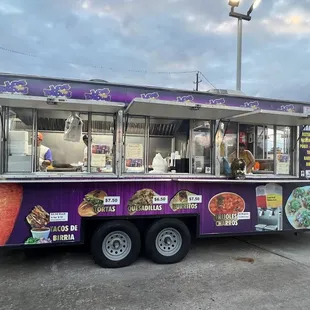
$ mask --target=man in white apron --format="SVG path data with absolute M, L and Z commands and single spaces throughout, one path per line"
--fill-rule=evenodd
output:
M 38 131 L 37 142 L 37 171 L 46 172 L 49 165 L 51 165 L 52 161 L 52 153 L 50 149 L 42 144 L 43 138 L 43 134 L 39 132 Z

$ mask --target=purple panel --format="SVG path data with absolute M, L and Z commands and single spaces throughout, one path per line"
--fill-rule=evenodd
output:
M 27 240 L 33 242 L 31 227 L 46 227 L 50 229 L 48 236 L 53 243 L 62 242 L 80 242 L 81 216 L 92 217 L 116 217 L 120 216 L 133 217 L 139 217 L 165 215 L 195 214 L 200 215 L 200 234 L 242 233 L 260 231 L 262 226 L 267 228 L 262 230 L 287 230 L 309 228 L 310 222 L 302 225 L 296 221 L 296 216 L 307 216 L 310 211 L 310 189 L 309 184 L 282 184 L 282 194 L 276 198 L 275 192 L 269 191 L 269 200 L 265 197 L 266 203 L 262 205 L 256 198 L 256 186 L 265 186 L 266 184 L 203 183 L 156 182 L 84 183 L 67 183 L 36 184 L 30 183 L 23 185 L 23 195 L 21 196 L 20 186 L 15 184 L 0 184 L 1 202 L 0 213 L 2 220 L 0 224 L 0 245 L 12 245 L 23 244 Z M 50 215 L 49 222 L 44 222 L 44 211 L 38 218 L 37 211 L 33 211 L 36 206 L 40 206 Z M 300 202 L 300 210 L 293 210 L 290 206 L 297 195 Z M 216 195 L 216 207 L 222 215 L 215 217 L 216 211 L 211 207 Z M 105 202 L 99 206 L 97 200 L 83 200 L 90 197 L 96 199 L 100 198 Z M 21 205 L 16 205 L 16 198 L 19 194 L 22 199 Z M 25 218 L 30 215 L 31 226 Z M 233 197 L 239 197 L 236 203 Z M 296 193 L 295 188 L 301 186 Z M 11 211 L 19 209 L 19 213 Z M 9 238 L 2 237 L 9 234 Z M 11 226 L 13 232 L 9 232 Z M 156 199 L 152 200 L 154 194 Z
M 310 126 L 305 126 L 304 130 L 300 129 L 300 133 L 299 154 L 299 176 L 302 178 L 310 178 Z
M 223 96 L 186 91 L 165 90 L 158 88 L 148 88 L 137 86 L 131 86 L 100 84 L 85 82 L 86 83 L 64 80 L 50 80 L 43 78 L 42 79 L 30 77 L 21 78 L 21 77 L 8 76 L 2 75 L 0 78 L 0 93 L 15 93 L 34 96 L 64 96 L 73 99 L 84 99 L 100 101 L 107 101 L 122 102 L 128 104 L 135 98 L 155 99 L 184 102 L 192 102 L 202 104 L 224 105 L 234 107 L 244 107 L 259 108 L 269 110 L 275 110 L 291 112 L 303 112 L 303 105 L 298 103 L 294 104 L 277 101 L 273 101 L 244 98 L 228 97 Z

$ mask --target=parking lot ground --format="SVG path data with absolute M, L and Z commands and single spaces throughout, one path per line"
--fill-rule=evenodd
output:
M 310 277 L 310 233 L 296 236 L 291 235 L 277 235 L 227 238 L 197 239 L 185 260 L 175 265 L 157 265 L 141 257 L 134 265 L 120 269 L 103 269 L 95 265 L 88 251 L 83 247 L 52 248 L 44 251 L 35 251 L 33 258 L 26 257 L 22 251 L 0 249 L 0 310 L 19 309 L 54 310 L 58 309 L 121 310 L 176 309 L 181 310 L 232 309 L 309 309 L 310 299 L 309 289 Z

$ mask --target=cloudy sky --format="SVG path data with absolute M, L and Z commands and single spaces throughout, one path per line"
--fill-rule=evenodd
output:
M 229 11 L 228 0 L 81 0 L 0 0 L 0 10 L 1 39 L 0 44 L 0 71 L 16 73 L 84 79 L 99 78 L 114 82 L 153 85 L 190 89 L 194 88 L 195 71 L 200 71 L 216 88 L 235 89 L 236 57 L 236 19 L 228 16 Z M 310 60 L 310 0 L 262 0 L 261 4 L 252 14 L 252 21 L 243 23 L 243 44 L 242 89 L 248 95 L 310 101 Z M 243 0 L 237 11 L 245 13 L 253 0 Z M 199 90 L 208 90 L 211 86 L 204 77 Z

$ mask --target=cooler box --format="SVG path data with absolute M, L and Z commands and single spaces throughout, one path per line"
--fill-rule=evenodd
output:
M 28 145 L 29 139 L 29 133 L 25 131 L 10 131 L 9 134 L 9 142 L 8 144 L 9 154 L 16 155 L 29 155 L 32 153 L 30 152 L 29 151 L 29 143 Z
M 24 142 L 20 141 L 21 142 L 14 142 L 9 143 L 9 154 L 16 155 L 30 155 L 29 152 L 29 147 L 27 142 L 25 140 Z
M 30 172 L 31 168 L 31 156 L 18 156 L 13 155 L 8 157 L 8 172 L 12 173 L 13 172 Z
M 29 132 L 25 131 L 10 131 L 9 134 L 9 138 L 10 142 L 25 141 L 28 143 L 29 139 Z

